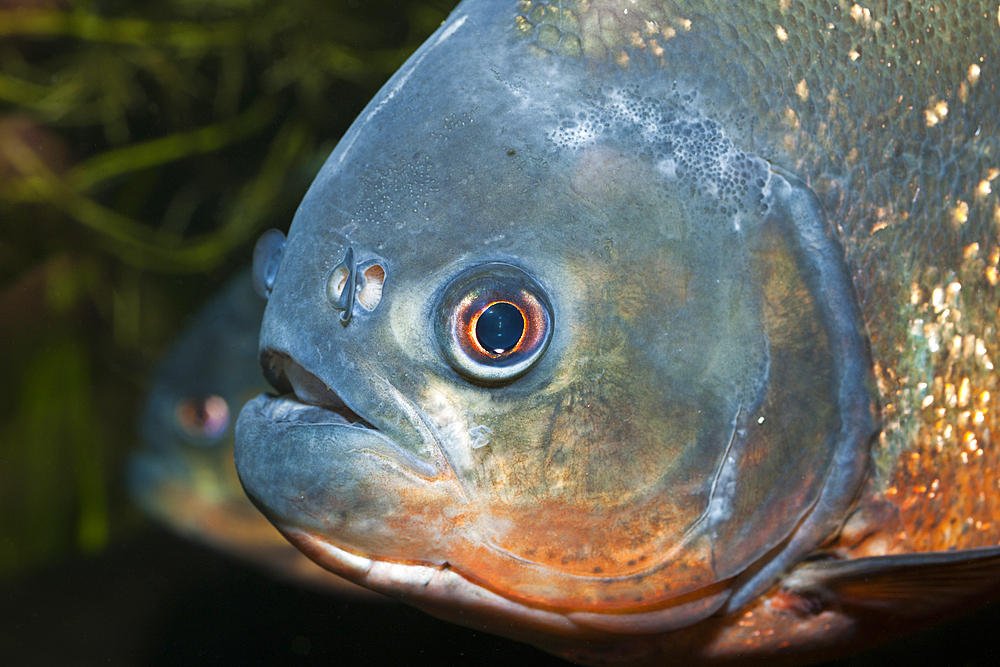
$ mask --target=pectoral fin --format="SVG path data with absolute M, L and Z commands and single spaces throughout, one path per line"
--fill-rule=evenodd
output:
M 1000 546 L 955 551 L 900 554 L 847 560 L 828 560 L 807 562 L 796 568 L 783 582 L 783 590 L 803 600 L 819 602 L 825 606 L 858 607 L 887 611 L 906 616 L 924 616 L 940 610 L 981 601 L 1000 588 Z

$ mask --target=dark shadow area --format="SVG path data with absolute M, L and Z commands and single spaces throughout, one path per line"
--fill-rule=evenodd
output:
M 28 573 L 0 588 L 0 651 L 5 665 L 50 666 L 285 665 L 449 665 L 456 666 L 523 665 L 554 666 L 566 664 L 529 646 L 445 623 L 403 605 L 354 602 L 281 582 L 230 559 L 160 531 L 154 531 L 92 558 L 83 558 Z M 993 605 L 977 614 L 866 653 L 831 663 L 826 667 L 860 667 L 892 665 L 948 667 L 974 667 L 998 664 L 995 629 L 1000 622 L 1000 606 Z

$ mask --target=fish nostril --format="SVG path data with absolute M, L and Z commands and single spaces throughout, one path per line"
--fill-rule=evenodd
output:
M 345 325 L 349 323 L 353 315 L 354 305 L 358 281 L 357 270 L 353 248 L 349 246 L 342 261 L 333 271 L 328 280 L 327 287 L 327 295 L 335 309 L 341 311 L 340 318 L 341 323 Z
M 354 303 L 358 304 L 366 311 L 372 312 L 381 300 L 386 271 L 382 265 L 369 260 L 360 264 L 356 262 L 354 250 L 349 246 L 346 251 L 344 259 L 334 268 L 327 280 L 326 292 L 329 300 L 334 309 L 340 311 L 340 320 L 344 325 L 348 324 L 354 315 Z

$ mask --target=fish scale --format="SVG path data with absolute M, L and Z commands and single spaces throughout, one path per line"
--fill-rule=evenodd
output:
M 701 38 L 711 41 L 716 69 L 736 64 L 747 73 L 748 90 L 740 95 L 754 119 L 753 137 L 756 153 L 806 179 L 822 197 L 831 221 L 840 229 L 871 339 L 883 408 L 883 429 L 873 453 L 876 463 L 875 489 L 900 508 L 908 539 L 902 549 L 943 550 L 999 543 L 995 483 L 998 449 L 989 446 L 996 431 L 996 389 L 997 326 L 1000 315 L 997 266 L 1000 237 L 1000 203 L 991 185 L 1000 173 L 997 119 L 1000 19 L 997 8 L 987 3 L 870 3 L 741 2 L 736 12 L 730 3 L 627 3 L 630 15 L 618 15 L 615 28 L 588 29 L 605 4 L 520 2 L 515 20 L 525 37 L 554 56 L 570 54 L 566 42 L 582 44 L 574 55 L 648 68 L 648 58 L 635 65 L 634 50 L 650 54 L 679 33 L 714 24 Z M 959 353 L 953 350 L 955 338 L 976 340 L 974 349 Z M 966 396 L 959 405 L 957 390 L 965 385 Z

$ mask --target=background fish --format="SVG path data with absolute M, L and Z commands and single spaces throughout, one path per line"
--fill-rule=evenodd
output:
M 281 537 L 248 500 L 239 483 L 233 459 L 233 438 L 235 419 L 242 404 L 268 387 L 262 378 L 256 352 L 259 327 L 265 302 L 253 292 L 249 272 L 242 272 L 204 306 L 164 360 L 149 394 L 141 426 L 145 448 L 132 459 L 129 469 L 129 484 L 134 498 L 146 512 L 180 534 L 265 566 L 272 573 L 343 594 L 378 599 L 373 593 L 317 567 Z
M 289 397 L 255 399 L 240 413 L 236 461 L 247 493 L 295 544 L 333 571 L 458 622 L 487 628 L 584 662 L 659 663 L 664 659 L 802 661 L 867 642 L 994 594 L 998 564 L 995 382 L 1000 210 L 995 194 L 998 91 L 987 64 L 996 61 L 1000 15 L 989 4 L 848 6 L 834 3 L 472 2 L 464 3 L 376 97 L 335 150 L 298 211 L 286 245 L 272 234 L 259 247 L 254 278 L 270 299 L 260 339 L 270 381 Z

